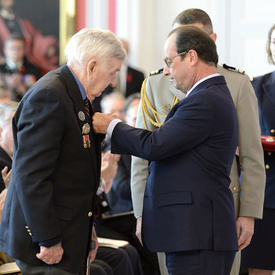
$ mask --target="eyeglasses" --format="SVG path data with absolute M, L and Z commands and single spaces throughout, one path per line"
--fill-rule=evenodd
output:
M 168 57 L 164 58 L 164 61 L 168 68 L 170 68 L 170 67 L 172 63 L 172 61 L 175 57 L 183 55 L 187 53 L 187 51 L 185 51 L 183 52 L 171 57 Z

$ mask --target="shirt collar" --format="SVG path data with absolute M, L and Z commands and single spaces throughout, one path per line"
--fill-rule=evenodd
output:
M 186 93 L 186 98 L 195 88 L 196 87 L 201 83 L 207 80 L 208 79 L 219 76 L 219 74 L 217 73 L 213 74 L 212 74 L 208 76 L 201 79 L 192 86 L 190 90 Z
M 83 86 L 79 80 L 68 65 L 66 65 L 69 69 L 74 77 L 80 91 L 82 96 L 83 100 L 85 100 L 87 96 L 86 97 L 86 93 L 85 90 Z

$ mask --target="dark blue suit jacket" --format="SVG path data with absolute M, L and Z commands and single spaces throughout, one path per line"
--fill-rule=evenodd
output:
M 0 250 L 16 259 L 37 265 L 45 265 L 42 261 L 36 258 L 36 253 L 40 251 L 38 243 L 49 240 L 62 234 L 62 245 L 64 249 L 63 259 L 55 267 L 77 274 L 85 266 L 87 253 L 91 238 L 93 202 L 100 178 L 100 138 L 90 132 L 91 148 L 84 148 L 82 128 L 85 123 L 90 123 L 89 118 L 86 113 L 82 97 L 73 75 L 67 67 L 63 66 L 59 69 L 49 73 L 32 86 L 20 103 L 13 119 L 14 145 L 14 153 L 11 182 L 8 189 L 0 229 Z
M 270 136 L 270 135 L 275 137 L 275 132 L 274 134 L 275 126 L 275 72 L 254 78 L 252 82 L 258 101 L 259 114 L 259 118 L 261 129 L 261 135 Z M 269 165 L 269 169 L 266 169 L 266 181 L 265 196 L 264 207 L 271 208 L 275 209 L 275 152 L 264 152 L 265 164 Z
M 145 192 L 143 211 L 143 226 L 142 231 L 144 244 L 152 251 L 158 251 L 171 252 L 189 250 L 238 250 L 235 215 L 232 193 L 229 188 L 230 181 L 229 175 L 238 140 L 238 125 L 235 107 L 223 76 L 219 76 L 204 81 L 193 90 L 190 95 L 175 105 L 168 115 L 164 124 L 154 132 L 134 128 L 122 123 L 118 123 L 113 132 L 112 139 L 112 146 L 114 153 L 117 148 L 128 153 L 150 161 L 148 177 Z

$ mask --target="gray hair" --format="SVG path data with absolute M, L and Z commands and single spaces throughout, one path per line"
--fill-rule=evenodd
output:
M 110 109 L 108 108 L 110 103 L 110 101 L 111 103 L 113 99 L 119 99 L 125 102 L 125 96 L 119 92 L 115 90 L 109 94 L 103 96 L 103 97 L 100 103 L 101 107 L 103 113 L 107 111 L 106 110 Z
M 102 61 L 108 61 L 109 58 L 116 58 L 123 61 L 126 59 L 126 53 L 123 47 L 121 42 L 112 32 L 108 30 L 96 29 L 91 29 L 85 28 L 73 35 L 71 39 L 67 45 L 64 52 L 65 52 L 66 62 L 73 62 L 75 66 L 79 67 L 95 57 Z
M 19 103 L 18 102 L 10 101 L 9 102 L 5 102 L 1 104 L 0 105 L 0 128 L 2 128 L 6 127 L 9 122 L 10 122 L 11 116 L 16 110 L 18 106 Z

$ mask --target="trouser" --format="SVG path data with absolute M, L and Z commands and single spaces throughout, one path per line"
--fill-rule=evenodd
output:
M 55 267 L 50 265 L 40 266 L 33 265 L 16 259 L 15 261 L 19 268 L 22 274 L 23 275 L 80 275 L 78 274 L 72 273 L 56 268 Z
M 230 273 L 234 258 L 236 253 L 233 251 L 224 251 L 202 250 L 196 250 L 192 251 L 186 251 L 166 253 L 166 263 L 169 275 L 183 275 L 181 274 L 190 275 L 203 275 L 207 274 L 216 275 L 229 275 Z

